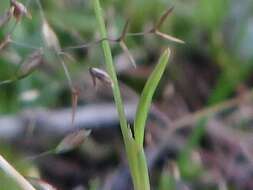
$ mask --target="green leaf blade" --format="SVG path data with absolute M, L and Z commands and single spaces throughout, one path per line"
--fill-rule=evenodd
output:
M 151 104 L 153 96 L 161 78 L 162 78 L 164 72 L 168 63 L 170 55 L 170 49 L 168 48 L 169 49 L 165 50 L 161 56 L 157 65 L 146 83 L 141 95 L 137 109 L 137 110 L 134 123 L 134 132 L 135 138 L 137 145 L 141 147 L 143 146 L 144 136 L 145 126 L 148 114 Z

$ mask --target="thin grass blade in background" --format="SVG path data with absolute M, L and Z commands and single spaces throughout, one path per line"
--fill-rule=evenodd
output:
M 170 49 L 166 49 L 160 58 L 158 64 L 155 68 L 151 75 L 146 83 L 139 101 L 135 118 L 134 123 L 134 133 L 136 141 L 138 146 L 142 147 L 143 145 L 144 138 L 145 126 L 148 114 L 151 104 L 153 95 L 164 72 L 168 62 L 170 55 Z
M 13 9 L 11 9 L 7 11 L 2 15 L 0 17 L 0 28 L 7 24 L 11 18 L 12 16 Z
M 0 168 L 9 176 L 24 190 L 37 190 L 21 175 L 18 171 L 17 172 L 13 166 L 12 166 L 0 155 Z

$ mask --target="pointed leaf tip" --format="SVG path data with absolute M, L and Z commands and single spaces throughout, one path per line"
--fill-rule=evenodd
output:
M 151 104 L 153 96 L 158 85 L 160 80 L 162 77 L 167 65 L 170 55 L 171 50 L 168 47 L 162 54 L 155 68 L 148 79 L 143 90 L 139 101 L 135 118 L 134 123 L 134 134 L 137 145 L 141 147 L 143 146 L 144 138 L 145 127 L 148 114 Z
M 95 87 L 96 85 L 96 80 L 98 79 L 100 81 L 105 84 L 109 84 L 111 85 L 113 84 L 111 78 L 106 71 L 103 70 L 98 68 L 92 67 L 90 67 L 89 70 L 89 72 L 92 78 L 93 84 Z

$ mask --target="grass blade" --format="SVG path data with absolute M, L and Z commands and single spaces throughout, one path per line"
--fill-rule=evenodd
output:
M 36 190 L 20 173 L 11 165 L 0 155 L 0 169 L 1 169 L 9 176 L 24 190 Z
M 170 49 L 167 49 L 162 55 L 159 60 L 158 64 L 155 68 L 151 75 L 146 83 L 146 84 L 143 91 L 138 105 L 135 119 L 134 124 L 134 133 L 136 141 L 138 146 L 141 147 L 143 146 L 144 136 L 145 125 L 146 123 L 147 117 L 151 103 L 153 95 L 160 80 L 164 72 L 169 59 L 170 53 Z

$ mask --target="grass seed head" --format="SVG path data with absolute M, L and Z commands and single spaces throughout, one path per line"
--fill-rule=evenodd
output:
M 19 79 L 23 78 L 27 76 L 36 70 L 43 62 L 43 53 L 42 49 L 38 49 L 40 50 L 37 50 L 28 56 L 24 61 L 20 67 L 17 72 L 17 76 Z
M 43 37 L 45 42 L 48 47 L 54 49 L 57 53 L 61 52 L 61 50 L 59 40 L 56 34 L 52 28 L 45 19 L 44 21 L 43 19 L 42 31 Z
M 109 84 L 112 85 L 112 81 L 110 75 L 109 77 L 108 73 L 101 69 L 92 67 L 88 69 L 90 70 L 89 71 L 93 81 L 94 86 L 96 86 L 96 81 L 97 79 L 103 83 L 105 84 Z
M 56 154 L 59 154 L 71 151 L 80 146 L 90 134 L 91 132 L 91 130 L 88 130 L 83 129 L 76 131 L 66 136 L 59 144 L 56 148 L 55 151 Z
M 21 3 L 15 0 L 11 0 L 11 7 L 13 7 L 14 8 L 13 13 L 14 18 L 15 16 L 16 21 L 19 21 L 23 15 L 28 16 L 26 17 L 31 18 L 31 14 L 30 14 L 25 6 Z

